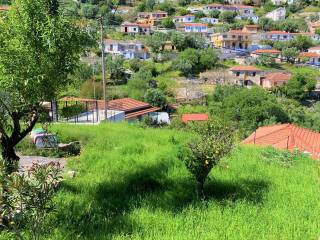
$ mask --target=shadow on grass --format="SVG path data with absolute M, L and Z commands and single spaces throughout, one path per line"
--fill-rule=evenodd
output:
M 90 199 L 90 208 L 85 200 L 78 205 L 72 202 L 67 204 L 57 217 L 62 224 L 62 228 L 71 234 L 81 235 L 85 239 L 109 239 L 116 235 L 130 235 L 137 229 L 139 229 L 139 224 L 130 217 L 130 213 L 139 208 L 147 206 L 146 210 L 161 209 L 179 214 L 185 208 L 191 206 L 198 206 L 204 203 L 197 196 L 195 189 L 195 183 L 189 178 L 170 180 L 167 176 L 168 167 L 164 164 L 141 168 L 133 173 L 123 175 L 114 181 L 100 183 L 95 187 L 93 192 L 89 191 L 85 193 L 85 198 Z M 214 181 L 208 181 L 206 185 L 206 193 L 207 201 L 213 201 L 223 206 L 228 203 L 243 200 L 251 204 L 258 204 L 263 203 L 264 196 L 268 189 L 268 184 L 263 181 L 241 181 L 233 183 L 216 180 Z M 64 182 L 63 191 L 77 195 L 83 193 L 81 186 L 71 186 Z M 65 216 L 66 210 L 72 213 Z M 147 214 L 144 218 L 148 218 Z

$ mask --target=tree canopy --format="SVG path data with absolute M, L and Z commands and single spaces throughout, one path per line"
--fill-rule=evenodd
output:
M 58 0 L 46 1 L 48 0 L 15 0 L 6 18 L 0 19 L 0 26 L 1 30 L 0 35 L 0 141 L 2 148 L 2 156 L 8 163 L 18 159 L 14 152 L 13 147 L 29 133 L 39 118 L 41 110 L 41 104 L 45 101 L 50 101 L 55 98 L 57 94 L 69 81 L 68 75 L 74 70 L 79 61 L 79 55 L 83 50 L 86 42 L 88 42 L 88 35 L 68 19 L 60 14 Z

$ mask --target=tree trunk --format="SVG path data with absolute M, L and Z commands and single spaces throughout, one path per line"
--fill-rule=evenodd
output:
M 197 194 L 199 198 L 203 198 L 205 197 L 204 192 L 204 182 L 202 181 L 197 181 Z
M 5 170 L 7 174 L 10 174 L 14 172 L 18 171 L 18 167 L 19 157 L 16 155 L 15 150 L 13 145 L 7 142 L 3 142 L 2 145 L 2 157 L 4 161 L 5 165 Z

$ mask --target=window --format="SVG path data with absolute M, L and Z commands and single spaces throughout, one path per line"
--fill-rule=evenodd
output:
M 256 76 L 256 72 L 253 72 L 252 75 L 254 78 Z
M 236 72 L 236 76 L 239 77 L 240 76 L 240 72 Z

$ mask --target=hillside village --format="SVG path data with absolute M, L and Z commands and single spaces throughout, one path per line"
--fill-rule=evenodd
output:
M 320 172 L 320 2 L 315 0 L 57 0 L 0 0 L 0 239 L 233 239 L 318 239 L 320 235 Z

